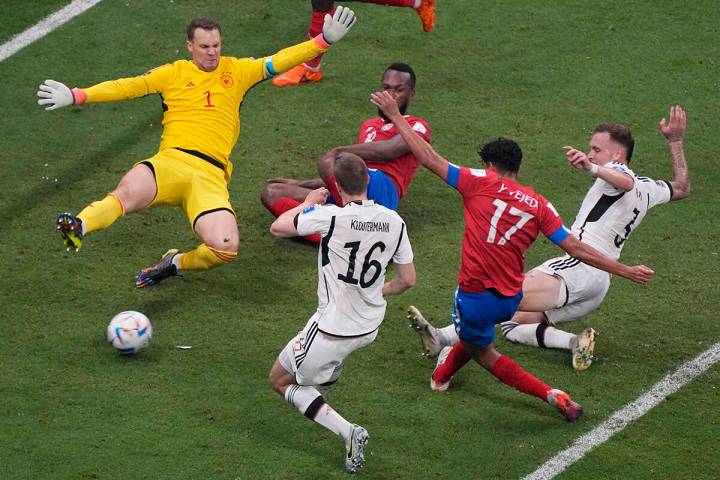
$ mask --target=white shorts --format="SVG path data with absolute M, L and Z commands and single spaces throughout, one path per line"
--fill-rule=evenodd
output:
M 544 312 L 548 320 L 552 323 L 564 322 L 576 320 L 593 312 L 602 302 L 609 288 L 611 275 L 606 272 L 585 264 L 574 258 L 567 255 L 548 260 L 534 269 L 552 275 L 558 275 L 564 281 L 566 292 L 564 303 L 560 304 L 557 308 Z
M 328 386 L 338 380 L 341 373 L 344 359 L 355 350 L 366 346 L 373 342 L 377 335 L 378 330 L 362 336 L 345 338 L 326 335 L 318 330 L 317 314 L 315 314 L 301 331 L 287 344 L 278 357 L 280 363 L 286 371 L 294 373 L 296 378 L 296 383 L 300 385 Z

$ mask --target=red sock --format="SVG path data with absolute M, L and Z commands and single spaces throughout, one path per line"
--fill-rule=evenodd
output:
M 332 15 L 335 9 L 332 9 L 328 12 L 319 12 L 313 11 L 312 13 L 310 25 L 308 31 L 308 38 L 313 38 L 322 33 L 325 15 L 328 14 Z M 312 69 L 317 69 L 320 65 L 323 55 L 322 53 L 316 57 L 308 61 L 303 64 Z
M 543 401 L 547 401 L 547 393 L 551 388 L 519 366 L 515 361 L 505 355 L 501 355 L 497 360 L 490 372 L 504 383 L 524 393 L 535 396 L 542 399 Z
M 433 379 L 437 382 L 442 383 L 446 382 L 472 358 L 459 340 L 453 347 L 444 363 L 433 372 Z
M 389 6 L 402 7 L 406 7 L 413 8 L 415 4 L 415 0 L 359 0 L 363 3 L 370 3 L 384 5 Z
M 284 213 L 300 205 L 300 202 L 288 197 L 283 197 L 276 201 L 270 205 L 270 209 L 274 216 L 278 217 Z M 318 234 L 312 234 L 302 237 L 306 240 L 314 244 L 319 245 L 321 241 L 321 236 Z

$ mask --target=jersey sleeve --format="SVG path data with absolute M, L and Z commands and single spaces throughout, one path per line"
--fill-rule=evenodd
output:
M 543 197 L 539 196 L 538 218 L 540 231 L 551 241 L 556 244 L 560 243 L 571 234 L 569 229 L 565 226 L 561 217 L 553 205 Z
M 267 78 L 265 67 L 268 57 L 264 58 L 233 58 L 234 69 L 238 72 L 238 77 L 245 90 L 246 90 Z
M 410 124 L 412 130 L 427 142 L 431 143 L 432 138 L 430 128 L 428 123 L 423 119 L 418 118 L 413 120 Z
M 139 76 L 108 81 L 83 89 L 85 93 L 87 103 L 106 102 L 136 98 L 156 93 L 161 93 L 172 78 L 173 72 L 173 64 L 166 64 L 151 70 Z
M 481 191 L 487 180 L 487 171 L 483 169 L 472 169 L 465 167 L 458 166 L 451 163 L 448 166 L 448 172 L 446 182 L 461 193 L 464 197 L 471 196 L 480 191 Z
M 616 196 L 621 194 L 625 191 L 619 189 L 602 179 L 598 179 L 599 182 L 601 182 L 602 189 L 602 193 L 609 196 Z M 606 167 L 611 169 L 625 174 L 629 176 L 635 180 L 635 176 L 631 170 L 625 165 L 620 163 L 611 163 L 606 165 Z
M 407 228 L 404 222 L 401 225 L 401 229 L 397 244 L 392 258 L 394 263 L 399 264 L 407 264 L 412 263 L 414 258 L 412 249 L 407 232 Z
M 329 206 L 313 205 L 300 212 L 296 218 L 295 224 L 299 236 L 304 236 L 317 233 L 324 237 L 328 232 L 330 223 L 332 216 Z
M 667 203 L 672 199 L 673 191 L 671 184 L 664 180 L 654 180 L 644 177 L 638 177 L 637 180 L 641 182 L 642 189 L 646 191 L 648 196 L 648 209 L 661 204 Z

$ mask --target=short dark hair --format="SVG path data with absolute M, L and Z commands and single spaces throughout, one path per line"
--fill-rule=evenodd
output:
M 358 195 L 366 193 L 369 178 L 366 164 L 360 157 L 351 153 L 343 152 L 336 155 L 334 166 L 334 176 L 337 183 L 344 192 L 350 195 Z
M 222 33 L 220 25 L 215 21 L 211 19 L 207 18 L 194 18 L 188 25 L 186 31 L 188 40 L 191 41 L 194 39 L 194 33 L 197 28 L 201 28 L 207 31 L 218 30 L 219 33 Z
M 598 125 L 593 133 L 608 133 L 611 139 L 625 148 L 626 152 L 626 159 L 628 163 L 630 162 L 634 148 L 634 139 L 629 128 L 624 125 L 616 123 L 603 123 Z
M 408 73 L 410 77 L 410 88 L 414 90 L 416 82 L 416 75 L 413 69 L 408 64 L 402 63 L 397 62 L 392 64 L 387 68 L 383 74 L 384 75 L 387 71 L 391 70 Z
M 501 137 L 489 142 L 480 148 L 478 152 L 484 163 L 487 164 L 491 163 L 498 171 L 518 174 L 523 156 L 520 146 L 515 141 Z

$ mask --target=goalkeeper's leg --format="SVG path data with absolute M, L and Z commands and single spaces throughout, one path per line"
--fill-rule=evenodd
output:
M 107 228 L 116 220 L 128 213 L 132 213 L 149 206 L 157 192 L 157 188 L 154 175 L 148 164 L 141 163 L 133 167 L 121 180 L 115 190 L 107 195 L 104 199 L 93 202 L 86 207 L 76 216 L 69 213 L 60 214 L 56 222 L 56 228 L 61 234 L 67 249 L 73 248 L 77 251 L 81 246 L 84 236 L 93 231 Z

